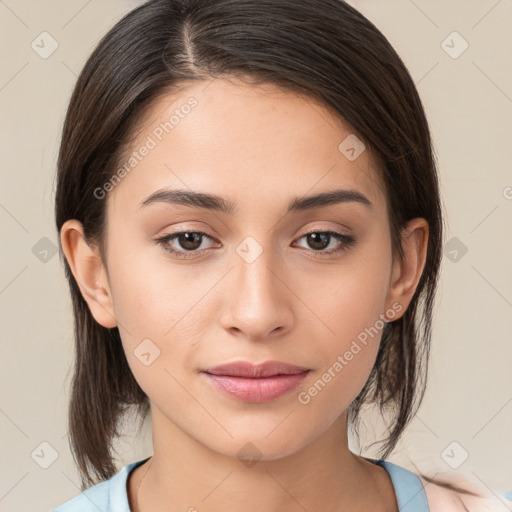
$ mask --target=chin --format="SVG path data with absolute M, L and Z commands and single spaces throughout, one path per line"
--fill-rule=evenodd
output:
M 224 436 L 218 440 L 218 443 L 212 444 L 211 436 L 208 440 L 208 446 L 213 450 L 226 456 L 238 459 L 249 467 L 259 461 L 273 461 L 285 458 L 299 451 L 308 444 L 308 439 L 298 437 L 296 428 L 283 429 L 281 432 L 278 432 L 281 427 L 275 428 L 276 424 L 271 428 L 262 429 L 253 427 L 240 432 L 230 431 L 234 438 L 228 438 Z

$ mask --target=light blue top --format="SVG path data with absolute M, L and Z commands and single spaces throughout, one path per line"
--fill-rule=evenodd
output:
M 93 486 L 51 511 L 52 512 L 131 512 L 128 501 L 126 484 L 128 476 L 132 470 L 147 461 L 150 457 L 124 466 L 119 472 L 109 479 Z M 388 461 L 369 459 L 365 459 L 386 469 L 392 480 L 400 512 L 430 512 L 423 486 L 418 476 L 414 473 L 403 467 Z M 501 494 L 508 499 L 512 498 L 510 491 L 506 491 Z

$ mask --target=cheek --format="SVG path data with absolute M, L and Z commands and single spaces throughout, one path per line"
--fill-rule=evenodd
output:
M 175 313 L 172 308 L 179 304 L 180 288 L 177 282 L 174 287 L 172 278 L 164 272 L 153 262 L 139 258 L 127 256 L 118 262 L 112 272 L 112 291 L 116 315 L 119 321 L 129 332 L 137 335 L 149 336 L 150 333 L 160 333 L 167 326 L 168 330 L 174 322 Z
M 133 237 L 129 238 L 120 230 L 117 235 L 118 244 L 112 243 L 111 258 L 111 271 L 112 289 L 115 311 L 118 319 L 133 336 L 165 338 L 171 335 L 173 327 L 177 322 L 181 323 L 193 306 L 206 283 L 202 283 L 202 276 L 187 270 L 187 266 L 173 263 L 162 248 L 153 242 Z
M 318 328 L 318 332 L 326 342 L 330 352 L 336 349 L 343 349 L 350 341 L 377 323 L 382 328 L 381 316 L 385 311 L 385 304 L 388 293 L 388 286 L 390 274 L 390 261 L 360 252 L 343 261 L 338 265 L 329 266 L 328 270 L 297 280 L 301 285 L 297 293 L 305 305 L 309 307 L 312 313 L 307 315 L 308 321 L 311 325 L 315 323 Z
M 340 297 L 325 306 L 331 308 L 331 320 L 326 322 L 335 334 L 324 328 L 324 336 L 316 336 L 315 361 L 322 361 L 316 367 L 314 376 L 298 398 L 299 403 L 309 407 L 312 415 L 317 418 L 321 418 L 326 426 L 336 419 L 339 414 L 347 408 L 363 388 L 375 363 L 381 340 L 384 323 L 379 317 L 379 308 L 370 302 L 372 297 L 354 294 L 349 300 Z
M 383 320 L 390 273 L 390 260 L 367 253 L 361 252 L 347 263 L 331 269 L 329 279 L 308 279 L 300 293 L 305 303 L 310 304 L 316 315 L 309 315 L 310 332 L 316 332 L 315 338 L 317 350 L 315 357 L 322 361 L 313 387 L 306 391 L 304 402 L 310 400 L 320 407 L 333 407 L 338 413 L 349 405 L 363 387 L 375 362 L 385 324 Z M 312 287 L 313 281 L 317 282 L 317 288 Z
M 122 252 L 112 248 L 110 279 L 115 312 L 126 356 L 133 373 L 143 389 L 145 384 L 153 382 L 155 378 L 168 379 L 169 375 L 163 372 L 167 369 L 174 374 L 184 372 L 191 369 L 194 355 L 203 337 L 202 332 L 205 325 L 213 325 L 207 308 L 208 300 L 203 300 L 205 294 L 213 285 L 212 280 L 215 276 L 192 272 L 185 266 L 172 264 L 165 255 L 151 249 L 129 247 L 125 247 Z

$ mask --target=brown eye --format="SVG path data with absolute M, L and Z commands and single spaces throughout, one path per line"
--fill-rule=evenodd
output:
M 326 254 L 330 254 L 347 249 L 356 241 L 355 237 L 332 231 L 321 231 L 317 230 L 304 234 L 300 239 L 306 238 L 307 246 L 315 252 Z M 331 244 L 334 241 L 338 241 L 338 246 L 330 249 L 331 250 L 326 250 Z
M 204 239 L 214 240 L 213 238 L 202 232 L 186 231 L 181 231 L 169 235 L 165 235 L 155 240 L 162 246 L 165 250 L 181 258 L 187 258 L 192 256 L 196 253 L 198 253 Z
M 185 233 L 178 234 L 175 238 L 178 242 L 180 246 L 188 251 L 190 250 L 192 251 L 197 249 L 200 247 L 202 240 L 200 234 L 193 232 L 183 232 Z
M 316 250 L 322 250 L 326 248 L 329 244 L 331 237 L 330 233 L 322 232 L 313 232 L 315 233 L 310 233 L 306 235 L 307 242 L 310 247 Z

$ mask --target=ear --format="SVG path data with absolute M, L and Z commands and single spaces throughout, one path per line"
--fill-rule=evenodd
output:
M 402 262 L 398 260 L 394 261 L 387 301 L 387 308 L 391 308 L 392 304 L 398 303 L 403 307 L 392 320 L 396 320 L 402 316 L 406 311 L 415 292 L 423 271 L 426 260 L 429 231 L 429 227 L 427 221 L 422 218 L 415 218 L 408 222 L 402 233 L 402 245 L 404 253 L 404 258 Z
M 111 328 L 118 326 L 114 310 L 111 292 L 106 271 L 97 248 L 89 246 L 85 239 L 82 224 L 75 219 L 64 222 L 60 232 L 60 238 L 64 254 L 84 299 L 87 303 L 94 318 L 102 327 Z

